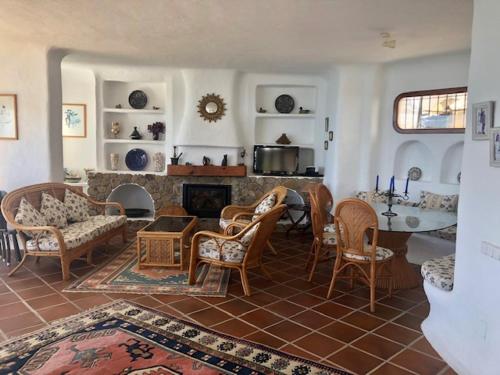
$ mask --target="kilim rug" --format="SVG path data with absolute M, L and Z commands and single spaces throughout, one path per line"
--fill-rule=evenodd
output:
M 140 270 L 137 269 L 137 258 L 135 242 L 123 251 L 102 265 L 83 276 L 66 288 L 64 292 L 101 292 L 147 294 L 163 294 L 174 295 L 178 294 L 202 296 L 225 297 L 230 277 L 230 270 L 207 264 L 198 267 L 196 284 L 188 285 L 188 272 L 163 268 L 146 267 Z
M 221 334 L 199 326 L 129 302 L 117 301 L 53 323 L 48 328 L 11 340 L 0 347 L 0 374 L 14 373 L 27 374 L 140 374 L 156 375 L 165 374 L 271 374 L 310 375 L 348 374 L 343 371 L 292 356 L 264 346 Z

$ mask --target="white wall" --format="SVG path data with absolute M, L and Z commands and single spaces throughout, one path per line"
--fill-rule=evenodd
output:
M 84 177 L 84 168 L 90 168 L 94 169 L 97 167 L 96 152 L 96 116 L 95 75 L 91 70 L 79 67 L 73 67 L 65 65 L 61 70 L 63 93 L 62 91 L 63 103 L 69 103 L 86 104 L 87 114 L 87 134 L 86 138 L 63 138 L 63 157 L 64 167 Z
M 467 86 L 470 52 L 465 52 L 405 60 L 383 65 L 383 90 L 381 94 L 380 129 L 376 166 L 371 173 L 368 183 L 361 187 L 365 189 L 374 188 L 375 178 L 378 173 L 384 183 L 384 188 L 388 183 L 390 176 L 405 177 L 409 168 L 413 166 L 419 166 L 423 171 L 422 181 L 411 182 L 410 187 L 411 200 L 419 201 L 419 190 L 427 190 L 439 193 L 457 193 L 459 188 L 458 184 L 441 183 L 441 166 L 446 152 L 455 145 L 462 142 L 464 138 L 463 134 L 399 134 L 393 128 L 392 122 L 394 100 L 400 93 L 412 91 Z M 409 151 L 406 155 L 408 159 L 395 158 L 399 150 Z M 403 190 L 404 178 L 396 182 Z M 428 162 L 422 162 L 421 155 L 428 155 Z M 451 168 L 453 163 L 445 162 L 445 168 Z M 418 148 L 427 151 L 424 153 L 414 152 Z M 405 147 L 412 141 L 413 149 Z M 451 156 L 462 156 L 454 152 Z
M 57 52 L 23 43 L 22 47 L 18 44 L 10 41 L 0 40 L 0 85 L 2 93 L 8 93 L 17 94 L 18 128 L 19 140 L 0 140 L 0 150 L 2 157 L 0 164 L 0 189 L 9 191 L 22 186 L 39 182 L 56 181 L 62 179 L 62 163 L 56 161 L 55 155 L 61 148 L 60 132 L 61 120 L 59 115 L 59 141 L 57 141 L 57 119 L 53 124 L 51 112 L 54 104 L 50 99 L 49 90 L 54 88 L 49 83 L 49 75 L 57 74 L 57 61 L 60 57 Z M 57 87 L 53 95 L 58 95 Z
M 466 131 L 459 207 L 457 248 L 454 287 L 441 310 L 433 310 L 432 303 L 430 317 L 426 320 L 424 333 L 445 360 L 461 374 L 498 374 L 500 366 L 500 321 L 499 317 L 500 305 L 500 295 L 497 288 L 500 283 L 500 262 L 481 253 L 481 241 L 487 241 L 500 246 L 500 202 L 498 193 L 500 185 L 500 169 L 489 167 L 489 146 L 487 141 L 472 141 L 470 127 Z M 498 103 L 500 103 L 500 53 L 496 47 L 500 41 L 500 3 L 496 0 L 475 0 L 469 78 L 469 103 L 474 103 L 492 100 L 497 102 L 496 117 L 496 126 L 500 126 Z

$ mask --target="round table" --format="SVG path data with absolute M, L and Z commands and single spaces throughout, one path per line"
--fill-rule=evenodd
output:
M 456 213 L 421 208 L 401 205 L 393 205 L 391 210 L 399 215 L 390 218 L 381 214 L 389 209 L 387 204 L 379 203 L 370 203 L 377 213 L 379 224 L 379 233 L 377 245 L 383 247 L 390 249 L 394 252 L 394 257 L 392 262 L 393 284 L 393 288 L 398 289 L 405 289 L 417 287 L 420 283 L 420 278 L 406 258 L 408 248 L 407 243 L 413 233 L 433 231 L 446 228 L 456 224 L 457 220 Z M 389 284 L 389 279 L 380 279 L 377 283 L 377 287 L 384 288 L 388 288 Z

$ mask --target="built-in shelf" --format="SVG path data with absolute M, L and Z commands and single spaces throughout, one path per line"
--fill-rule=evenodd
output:
M 296 144 L 290 143 L 292 144 L 285 144 L 267 143 L 259 143 L 259 145 L 268 146 L 284 146 L 291 147 L 310 148 L 314 148 L 314 144 Z
M 306 114 L 292 113 L 282 114 L 284 113 L 256 113 L 255 115 L 256 117 L 265 118 L 306 118 L 310 119 L 315 118 L 315 114 L 313 113 Z
M 166 175 L 166 172 L 159 172 L 143 170 L 143 171 L 122 170 L 108 170 L 104 169 L 106 170 L 101 170 L 94 172 L 97 173 L 107 173 L 124 174 L 141 175 L 145 175 L 149 174 L 154 175 Z
M 163 115 L 165 111 L 161 110 L 143 109 L 122 108 L 103 108 L 103 112 L 113 113 L 117 113 L 138 114 L 150 114 Z
M 166 142 L 163 140 L 157 140 L 159 141 L 151 140 L 143 140 L 119 139 L 106 139 L 102 142 L 106 143 L 110 143 L 129 144 L 141 144 L 156 145 L 160 146 L 165 145 Z

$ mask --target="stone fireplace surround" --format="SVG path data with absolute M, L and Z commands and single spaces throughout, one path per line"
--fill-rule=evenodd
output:
M 171 204 L 182 205 L 183 184 L 214 184 L 231 185 L 231 200 L 232 204 L 244 205 L 253 203 L 266 192 L 279 185 L 295 190 L 305 197 L 308 189 L 312 184 L 322 182 L 324 178 L 318 177 L 298 177 L 260 176 L 232 177 L 206 177 L 184 176 L 172 176 L 149 174 L 110 173 L 90 172 L 88 176 L 88 194 L 97 200 L 106 201 L 108 197 L 115 188 L 123 184 L 137 184 L 143 187 L 151 196 L 154 201 L 155 210 Z

